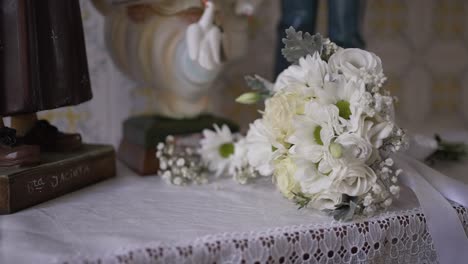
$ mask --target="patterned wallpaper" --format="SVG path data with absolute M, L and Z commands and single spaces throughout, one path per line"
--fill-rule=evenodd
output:
M 468 1 L 456 0 L 368 0 L 366 6 L 366 15 L 364 21 L 364 34 L 368 49 L 377 53 L 382 58 L 385 70 L 389 78 L 388 86 L 400 97 L 398 116 L 405 124 L 419 128 L 428 127 L 441 129 L 443 127 L 467 128 L 468 111 Z M 152 98 L 155 92 L 150 89 L 133 89 L 136 85 L 127 79 L 115 68 L 106 51 L 103 32 L 103 19 L 92 5 L 90 0 L 81 0 L 91 78 L 94 94 L 93 100 L 82 105 L 45 112 L 41 115 L 66 131 L 80 131 L 88 142 L 102 142 L 117 145 L 121 136 L 121 122 L 130 115 L 151 111 L 154 105 Z M 277 0 L 265 0 L 256 17 L 250 21 L 250 49 L 244 59 L 229 64 L 225 73 L 220 77 L 215 86 L 219 93 L 218 108 L 221 114 L 232 118 L 245 126 L 257 116 L 255 107 L 238 106 L 233 102 L 234 98 L 246 89 L 242 79 L 245 74 L 257 73 L 271 79 L 274 47 L 275 29 L 279 13 Z M 326 1 L 322 0 L 317 30 L 326 33 Z

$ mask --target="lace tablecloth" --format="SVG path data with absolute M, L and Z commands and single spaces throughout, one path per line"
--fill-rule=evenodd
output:
M 9 216 L 0 216 L 0 263 L 253 263 L 437 263 L 437 256 L 433 248 L 431 237 L 427 232 L 424 215 L 420 211 L 416 198 L 409 190 L 404 190 L 400 199 L 389 212 L 371 218 L 348 223 L 334 222 L 327 216 L 308 209 L 299 210 L 276 191 L 267 178 L 255 184 L 241 186 L 229 179 L 224 179 L 202 186 L 180 187 L 166 185 L 160 177 L 138 177 L 120 164 L 118 177 L 71 194 Z M 467 164 L 446 166 L 444 172 L 462 177 Z M 468 227 L 468 209 L 455 206 L 467 231 Z

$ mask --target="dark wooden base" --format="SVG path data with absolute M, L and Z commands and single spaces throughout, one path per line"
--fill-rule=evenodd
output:
M 0 168 L 0 214 L 9 214 L 55 198 L 116 175 L 115 152 L 111 146 L 99 145 L 85 145 L 77 151 L 65 153 L 41 153 L 41 164 L 36 166 L 28 167 L 18 167 Z
M 136 144 L 133 144 L 124 138 L 121 142 L 118 151 L 118 158 L 123 162 L 131 169 L 140 175 L 143 176 L 151 175 L 156 173 L 159 167 L 159 162 L 155 155 L 156 155 L 156 147 L 146 148 Z
M 126 120 L 123 125 L 123 138 L 120 144 L 118 152 L 118 156 L 120 160 L 137 173 L 142 176 L 147 175 L 153 175 L 157 173 L 159 163 L 156 157 L 156 147 L 159 142 L 164 142 L 167 135 L 172 135 L 176 137 L 192 135 L 199 133 L 205 129 L 212 129 L 214 124 L 222 125 L 225 124 L 229 126 L 231 130 L 235 132 L 239 130 L 238 126 L 231 121 L 226 119 L 209 115 L 201 115 L 195 118 L 185 119 L 172 119 L 155 115 L 153 116 L 144 116 L 132 117 Z

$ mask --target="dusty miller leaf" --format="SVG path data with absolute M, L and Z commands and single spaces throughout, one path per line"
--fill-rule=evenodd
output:
M 344 202 L 340 204 L 333 210 L 323 210 L 327 213 L 332 216 L 335 220 L 340 221 L 351 221 L 359 208 L 358 204 L 356 203 L 356 199 L 348 196 L 344 195 L 343 200 Z
M 296 31 L 292 26 L 286 30 L 286 37 L 282 40 L 285 45 L 286 46 L 282 49 L 282 53 L 286 60 L 292 63 L 298 63 L 299 59 L 308 55 L 312 55 L 316 52 L 322 53 L 323 45 L 323 37 L 319 34 L 312 35 L 308 32 L 304 33 L 304 35 L 302 31 Z
M 257 75 L 253 75 L 255 76 L 245 76 L 245 80 L 248 86 L 253 90 L 260 94 L 263 98 L 267 98 L 272 96 L 274 92 L 273 91 L 273 83 L 272 83 L 265 79 Z

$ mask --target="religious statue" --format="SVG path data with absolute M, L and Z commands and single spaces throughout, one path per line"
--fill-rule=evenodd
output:
M 107 0 L 94 0 L 95 5 L 106 17 L 105 27 L 106 41 L 110 54 L 118 68 L 130 78 L 141 86 L 154 88 L 157 93 L 157 97 L 154 103 L 157 113 L 173 118 L 194 117 L 210 108 L 209 97 L 213 82 L 221 71 L 225 62 L 241 57 L 247 51 L 247 22 L 246 15 L 251 15 L 255 8 L 255 1 L 242 1 L 228 0 L 214 2 L 195 0 L 137 0 L 131 1 Z
M 66 134 L 59 131 L 45 120 L 38 120 L 36 113 L 40 111 L 78 104 L 90 100 L 92 96 L 89 78 L 79 2 L 75 0 L 70 1 L 54 0 L 41 1 L 25 0 L 10 1 L 0 0 L 2 13 L 1 20 L 2 26 L 0 55 L 1 67 L 0 74 L 1 78 L 0 95 L 0 117 L 12 116 L 11 128 L 5 127 L 1 118 L 0 121 L 0 166 L 6 166 L 36 163 L 40 160 L 40 151 L 62 151 L 78 149 L 81 145 L 81 138 L 79 134 Z
M 47 200 L 115 175 L 115 155 L 112 147 L 100 145 L 84 145 L 79 133 L 68 134 L 62 132 L 45 120 L 38 120 L 36 112 L 80 104 L 91 99 L 92 95 L 89 77 L 79 0 L 0 0 L 0 133 L 0 214 L 12 212 Z M 11 126 L 7 127 L 3 121 L 3 117 L 11 117 Z
M 203 115 L 212 109 L 212 89 L 213 83 L 223 69 L 224 63 L 237 59 L 246 53 L 247 45 L 248 16 L 252 15 L 260 0 L 227 0 L 211 1 L 189 0 L 135 0 L 131 1 L 111 0 L 93 0 L 96 7 L 105 17 L 105 28 L 106 42 L 113 61 L 122 72 L 142 87 L 151 87 L 157 94 L 154 102 L 155 110 L 154 116 L 132 117 L 124 122 L 124 137 L 119 148 L 119 157 L 130 166 L 142 174 L 150 174 L 156 171 L 156 165 L 144 166 L 136 153 L 141 153 L 149 159 L 154 161 L 154 148 L 163 135 L 200 132 L 207 125 L 211 126 L 219 118 Z
M 339 46 L 345 48 L 364 48 L 364 42 L 361 35 L 361 24 L 363 16 L 363 0 L 328 0 L 328 37 Z M 285 37 L 285 30 L 291 26 L 298 31 L 309 32 L 315 32 L 315 28 L 318 9 L 318 0 L 281 0 L 281 18 L 278 26 L 276 59 L 275 72 L 275 77 L 289 66 L 289 62 L 286 61 L 281 53 L 281 49 L 284 45 L 281 40 Z

